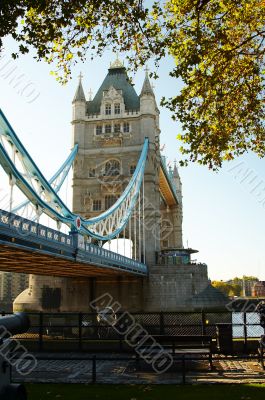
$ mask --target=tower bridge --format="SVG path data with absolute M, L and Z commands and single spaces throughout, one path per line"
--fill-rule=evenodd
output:
M 72 150 L 69 157 L 49 181 L 45 177 L 28 153 L 1 110 L 0 113 L 0 165 L 10 179 L 10 196 L 9 209 L 0 211 L 0 262 L 2 271 L 31 273 L 29 288 L 19 295 L 14 304 L 15 310 L 70 311 L 88 311 L 90 301 L 107 291 L 128 310 L 164 311 L 194 308 L 194 297 L 199 305 L 198 294 L 208 288 L 207 265 L 191 262 L 192 249 L 183 249 L 182 236 L 182 185 L 176 164 L 168 169 L 160 151 L 159 109 L 147 73 L 139 96 L 128 79 L 126 70 L 118 59 L 110 67 L 106 76 L 94 98 L 87 100 L 84 93 L 81 76 L 73 101 L 72 128 Z M 60 189 L 71 167 L 73 168 L 73 204 L 72 211 L 60 198 Z M 13 207 L 13 190 L 15 186 L 24 194 L 26 200 Z M 58 229 L 54 230 L 38 223 L 42 214 L 55 221 Z M 56 305 L 48 302 L 54 289 L 59 296 Z M 31 219 L 26 219 L 21 216 L 26 207 L 31 209 Z M 61 226 L 69 227 L 69 234 L 61 233 Z M 113 242 L 117 243 L 117 248 L 113 251 Z

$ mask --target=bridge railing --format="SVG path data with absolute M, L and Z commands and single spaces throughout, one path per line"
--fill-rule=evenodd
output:
M 137 271 L 141 274 L 147 274 L 147 266 L 139 261 L 130 258 L 106 249 L 87 242 L 81 241 L 81 244 L 79 241 L 79 249 L 83 250 L 85 258 L 87 259 L 90 257 L 90 262 L 97 261 L 101 264 L 112 266 L 119 266 L 123 267 L 129 271 Z
M 114 263 L 124 267 L 128 269 L 129 270 L 138 270 L 141 274 L 141 272 L 146 273 L 147 269 L 146 265 L 136 260 L 131 259 L 127 257 L 111 251 L 98 246 L 94 245 L 90 243 L 85 243 L 85 247 L 84 250 L 93 256 L 95 256 L 101 258 L 106 263 L 110 264 Z
M 21 239 L 24 246 L 27 241 L 29 247 L 31 242 L 36 242 L 41 245 L 49 245 L 49 251 L 65 254 L 76 262 L 81 261 L 87 263 L 91 262 L 93 264 L 111 268 L 120 269 L 124 271 L 131 272 L 142 275 L 147 275 L 147 266 L 141 262 L 116 253 L 91 243 L 85 242 L 84 237 L 75 232 L 68 235 L 55 230 L 38 223 L 9 212 L 0 209 L 0 226 L 5 233 L 10 235 L 11 238 L 17 237 L 17 242 L 21 244 Z
M 73 238 L 69 235 L 62 233 L 58 231 L 35 222 L 12 213 L 0 209 L 0 225 L 8 227 L 14 230 L 22 236 L 32 235 L 50 241 L 63 244 L 67 246 L 73 246 Z

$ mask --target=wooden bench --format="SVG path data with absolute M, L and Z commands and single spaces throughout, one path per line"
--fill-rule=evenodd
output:
M 167 351 L 171 351 L 170 352 L 174 359 L 184 360 L 186 355 L 193 356 L 207 356 L 208 361 L 210 370 L 214 369 L 213 368 L 212 357 L 212 337 L 204 335 L 190 335 L 186 336 L 168 335 L 150 335 L 150 338 L 147 338 L 139 348 L 145 350 L 151 349 L 152 345 L 154 344 L 153 339 Z M 139 353 L 136 358 L 139 360 Z M 190 358 L 196 360 L 196 357 Z M 139 344 L 141 340 L 140 338 Z

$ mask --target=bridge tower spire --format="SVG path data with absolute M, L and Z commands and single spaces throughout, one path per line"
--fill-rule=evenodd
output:
M 80 71 L 78 85 L 72 102 L 73 108 L 73 120 L 83 119 L 85 117 L 86 103 L 86 99 L 85 94 L 83 89 L 82 80 L 83 76 L 81 72 Z

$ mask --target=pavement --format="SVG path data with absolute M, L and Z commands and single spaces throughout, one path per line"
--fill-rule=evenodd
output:
M 175 384 L 182 383 L 182 370 L 180 362 L 174 363 L 172 367 L 167 371 L 161 374 L 157 373 L 148 365 L 142 361 L 138 364 L 133 356 L 121 354 L 101 354 L 96 354 L 97 359 L 96 364 L 96 383 L 115 384 Z M 49 383 L 91 383 L 93 374 L 92 371 L 92 361 L 84 359 L 94 356 L 91 354 L 45 354 L 38 354 L 37 356 L 51 358 L 38 360 L 36 368 L 31 372 L 26 370 L 27 373 L 22 376 L 18 372 L 14 366 L 12 373 L 13 382 Z M 231 357 L 225 357 L 220 360 L 213 361 L 214 367 L 213 371 L 208 371 L 208 364 L 207 360 L 187 361 L 186 383 L 265 383 L 265 374 L 257 360 L 246 360 L 234 359 Z M 66 357 L 69 359 L 51 359 Z M 109 360 L 101 360 L 104 358 L 109 358 Z

